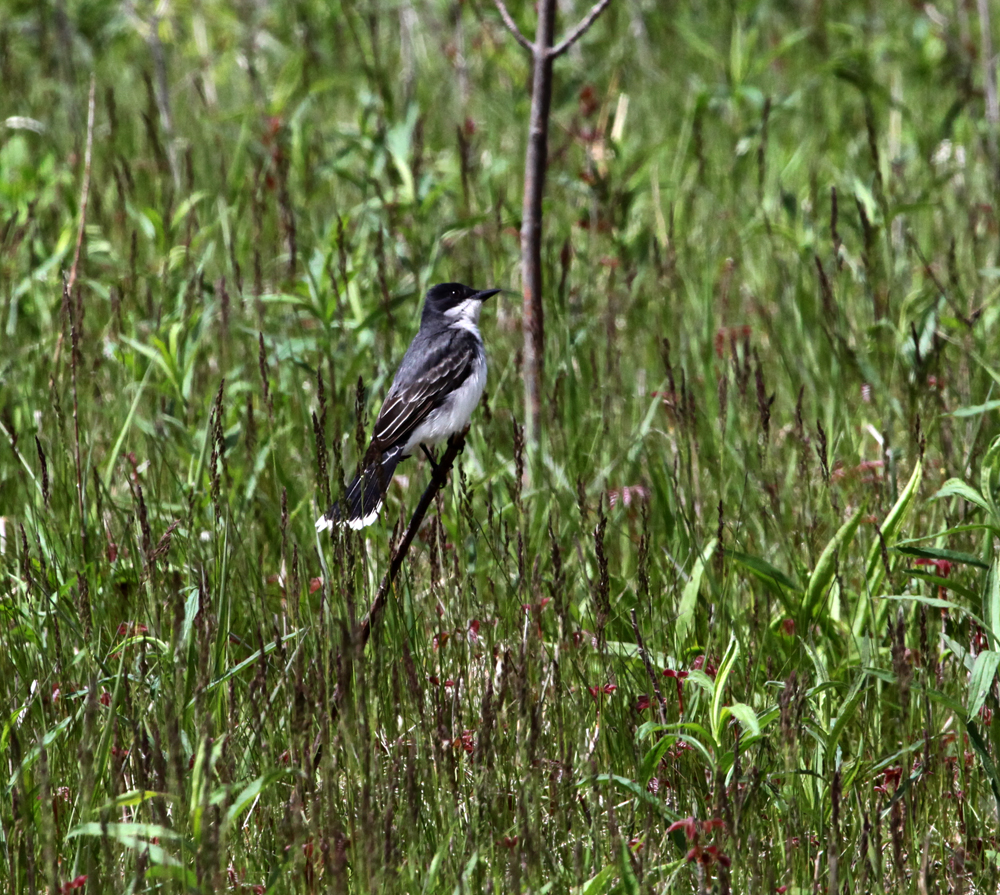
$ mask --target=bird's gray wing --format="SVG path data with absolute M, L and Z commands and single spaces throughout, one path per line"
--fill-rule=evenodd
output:
M 398 374 L 384 402 L 376 422 L 369 451 L 383 452 L 392 446 L 405 443 L 414 430 L 469 376 L 476 357 L 476 345 L 472 340 L 451 339 L 429 354 L 416 371 L 411 365 L 404 365 L 405 376 Z

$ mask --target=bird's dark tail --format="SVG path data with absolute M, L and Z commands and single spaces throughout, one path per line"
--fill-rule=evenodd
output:
M 334 525 L 343 525 L 356 530 L 370 525 L 376 518 L 382 506 L 387 488 L 393 476 L 395 468 L 402 458 L 402 445 L 392 448 L 371 460 L 355 477 L 348 488 L 342 502 L 333 504 L 329 509 L 316 523 L 317 531 L 332 529 Z

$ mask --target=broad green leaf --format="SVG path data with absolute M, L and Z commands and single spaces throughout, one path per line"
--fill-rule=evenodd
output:
M 942 587 L 955 594 L 963 597 L 974 604 L 980 599 L 980 595 L 964 585 L 960 584 L 953 578 L 946 578 L 924 571 L 920 568 L 907 568 L 906 573 L 911 577 L 925 581 L 938 587 Z
M 401 195 L 397 198 L 401 204 L 411 204 L 415 198 L 415 186 L 409 161 L 412 145 L 412 139 L 417 117 L 417 106 L 410 106 L 406 120 L 394 124 L 386 133 L 386 144 L 393 162 L 394 166 L 402 181 Z
M 994 561 L 987 578 L 986 587 L 984 593 L 984 599 L 983 614 L 988 623 L 986 629 L 991 634 L 994 649 L 1000 647 L 1000 555 Z
M 987 650 L 980 653 L 976 658 L 969 684 L 968 699 L 968 716 L 973 719 L 982 708 L 996 676 L 998 666 L 1000 666 L 1000 652 L 993 650 Z
M 655 810 L 664 818 L 672 822 L 680 818 L 679 816 L 666 807 L 664 803 L 645 788 L 629 778 L 611 774 L 601 774 L 591 778 L 583 778 L 577 786 L 585 786 L 594 783 L 610 783 L 630 794 Z
M 178 831 L 162 825 L 151 823 L 127 822 L 102 824 L 98 822 L 88 822 L 79 825 L 67 834 L 67 838 L 83 835 L 105 836 L 105 831 L 109 838 L 122 842 L 129 842 L 139 839 L 146 839 L 157 838 L 173 841 L 182 839 L 182 834 Z
M 965 614 L 981 627 L 988 628 L 986 622 L 973 612 L 962 605 L 945 599 L 914 594 L 905 595 L 880 595 L 877 599 L 891 601 L 911 601 L 935 608 L 946 609 L 950 611 Z
M 183 838 L 178 831 L 158 824 L 146 823 L 114 823 L 102 824 L 98 822 L 88 822 L 79 825 L 67 834 L 67 838 L 82 836 L 105 837 L 118 842 L 125 847 L 140 852 L 145 852 L 152 863 L 165 866 L 182 867 L 182 863 L 158 844 L 150 841 L 155 838 L 162 841 L 178 841 Z
M 823 595 L 833 578 L 836 566 L 836 561 L 840 550 L 850 545 L 861 519 L 863 508 L 858 508 L 852 516 L 845 522 L 823 550 L 810 577 L 805 591 L 804 610 L 807 616 L 813 616 L 820 607 Z
M 201 824 L 205 803 L 206 790 L 210 786 L 212 773 L 225 745 L 228 735 L 223 735 L 214 741 L 202 740 L 195 748 L 195 761 L 190 774 L 190 794 L 189 804 L 191 833 L 196 840 L 200 840 L 202 828 Z M 220 801 L 226 790 L 221 786 L 207 801 L 211 804 Z
M 828 758 L 834 756 L 840 738 L 848 722 L 852 719 L 865 692 L 868 679 L 868 674 L 862 670 L 857 676 L 844 702 L 839 709 L 836 719 L 833 724 L 826 739 L 826 754 Z
M 765 560 L 736 551 L 726 550 L 725 555 L 751 571 L 759 577 L 770 580 L 792 591 L 798 591 L 801 587 L 788 576 Z
M 962 407 L 952 411 L 950 415 L 958 418 L 976 416 L 995 410 L 1000 409 L 1000 400 L 995 399 L 978 405 Z
M 632 866 L 626 842 L 624 840 L 620 842 L 618 867 L 620 875 L 620 882 L 619 887 L 621 891 L 627 895 L 639 895 L 640 891 L 640 885 Z
M 147 367 L 142 379 L 139 384 L 127 415 L 114 445 L 106 460 L 103 482 L 105 488 L 110 488 L 112 475 L 116 462 L 125 440 L 130 430 L 138 406 L 153 368 L 152 364 Z
M 711 758 L 706 748 L 696 738 L 700 737 L 706 741 L 711 741 L 711 733 L 701 725 L 695 722 L 679 722 L 665 725 L 657 722 L 646 722 L 639 729 L 636 736 L 637 741 L 643 739 L 654 733 L 673 733 L 687 742 L 696 743 L 699 749 L 706 757 Z M 696 733 L 697 737 L 692 736 L 687 732 Z
M 673 728 L 673 725 L 666 725 L 656 721 L 647 721 L 640 725 L 636 732 L 635 737 L 636 742 L 640 742 L 655 733 L 659 733 Z
M 715 680 L 711 703 L 711 720 L 713 737 L 716 744 L 722 744 L 722 728 L 725 720 L 722 711 L 722 704 L 728 679 L 740 650 L 735 636 L 731 636 L 729 644 L 718 669 Z
M 173 215 L 170 225 L 171 230 L 176 229 L 179 224 L 183 222 L 187 216 L 201 200 L 207 196 L 206 191 L 196 191 L 179 203 L 176 210 Z
M 632 444 L 627 455 L 626 463 L 633 463 L 643 450 L 644 440 L 652 427 L 653 422 L 662 407 L 662 399 L 658 396 L 653 398 L 639 427 L 632 437 Z
M 922 479 L 923 461 L 918 459 L 909 480 L 892 508 L 881 525 L 880 530 L 887 547 L 894 547 L 894 541 Z M 881 544 L 877 536 L 873 541 L 866 562 L 866 578 L 868 593 L 873 595 L 878 593 L 881 589 L 885 574 L 881 556 Z M 857 639 L 861 636 L 867 622 L 868 600 L 860 599 L 853 626 L 853 634 Z M 880 627 L 883 620 L 881 616 L 875 620 L 876 627 Z
M 932 700 L 946 707 L 949 711 L 954 713 L 959 717 L 964 717 L 966 714 L 966 707 L 963 703 L 940 691 L 933 688 L 926 688 L 918 686 L 913 687 L 915 693 L 925 694 Z
M 452 845 L 450 837 L 442 837 L 442 842 L 438 850 L 435 854 L 424 877 L 423 883 L 422 892 L 426 893 L 434 891 L 434 885 L 441 867 Z
M 683 733 L 678 734 L 679 738 L 693 748 L 702 758 L 708 768 L 714 768 L 716 763 L 715 759 L 713 755 L 713 751 L 718 751 L 718 745 L 712 741 L 711 734 L 706 731 L 703 736 L 703 739 L 687 734 Z
M 700 587 L 705 568 L 713 555 L 717 545 L 717 539 L 712 538 L 706 545 L 694 565 L 690 578 L 685 585 L 683 590 L 677 618 L 674 628 L 674 638 L 675 648 L 678 654 L 682 652 L 690 628 L 693 622 Z
M 8 790 L 14 786 L 20 776 L 29 769 L 38 758 L 43 748 L 49 749 L 52 745 L 67 729 L 73 721 L 73 717 L 66 717 L 58 725 L 44 734 L 41 742 L 30 749 L 8 780 Z
M 228 829 L 251 804 L 267 786 L 284 776 L 288 775 L 289 771 L 285 769 L 271 771 L 255 779 L 245 787 L 235 799 L 225 815 L 224 827 Z
M 979 757 L 992 789 L 998 810 L 1000 812 L 1000 777 L 995 764 L 991 756 L 989 747 L 980 734 L 978 728 L 971 718 L 966 722 L 966 729 L 975 752 Z
M 990 565 L 977 556 L 963 552 L 933 548 L 922 548 L 907 546 L 896 546 L 894 551 L 909 556 L 932 559 L 941 559 L 957 563 L 972 565 L 986 569 Z
M 677 737 L 668 735 L 662 737 L 644 756 L 640 765 L 639 781 L 644 787 L 652 779 L 664 755 L 677 741 Z
M 198 892 L 197 876 L 194 870 L 182 864 L 164 851 L 160 846 L 146 845 L 140 850 L 146 852 L 152 864 L 146 871 L 145 878 L 151 880 L 161 879 L 174 881 L 181 887 L 180 891 Z
M 1000 434 L 993 441 L 982 461 L 980 472 L 980 491 L 984 500 L 988 504 L 992 523 L 1000 526 L 1000 509 L 997 504 L 996 497 L 1000 488 Z
M 761 728 L 756 715 L 752 708 L 744 703 L 737 702 L 726 707 L 725 711 L 734 716 L 746 732 L 756 736 L 761 735 Z
M 942 641 L 947 649 L 961 662 L 970 674 L 974 665 L 974 659 L 964 645 L 943 634 Z
M 133 807 L 153 798 L 158 798 L 169 799 L 173 797 L 170 794 L 162 792 L 143 790 L 131 790 L 115 798 L 111 803 L 115 807 Z
M 960 479 L 956 478 L 951 478 L 929 499 L 936 500 L 952 497 L 959 497 L 978 506 L 989 514 L 991 511 L 991 507 L 979 492 Z
M 715 690 L 715 681 L 710 676 L 700 669 L 694 669 L 689 672 L 685 681 L 698 687 L 709 694 L 713 694 Z
M 248 667 L 260 660 L 261 650 L 258 649 L 253 653 L 235 666 L 231 668 L 219 678 L 213 681 L 206 687 L 206 691 L 211 691 L 232 677 Z M 302 634 L 305 629 L 301 628 L 290 633 L 281 638 L 284 643 Z M 265 655 L 273 652 L 276 647 L 275 642 L 272 640 L 264 645 L 263 651 Z
M 182 624 L 177 643 L 178 645 L 179 654 L 183 655 L 189 644 L 189 640 L 193 625 L 198 612 L 200 603 L 199 590 L 198 586 L 192 586 L 187 588 L 188 594 L 185 600 L 185 609 Z
M 617 868 L 613 863 L 604 868 L 589 880 L 578 887 L 572 890 L 573 895 L 604 895 L 615 876 Z
M 938 540 L 949 537 L 956 534 L 963 534 L 991 530 L 991 526 L 981 523 L 970 524 L 954 526 L 927 534 L 917 534 L 915 533 L 913 537 L 897 540 L 897 546 L 916 544 L 932 540 Z
M 471 891 L 470 884 L 475 868 L 478 862 L 478 851 L 474 851 L 464 867 L 459 883 L 454 890 L 454 895 L 464 895 L 464 893 Z
M 720 52 L 701 36 L 701 30 L 685 17 L 680 16 L 675 19 L 674 26 L 678 33 L 687 45 L 695 52 L 702 56 L 709 62 L 721 70 L 725 64 L 724 58 Z

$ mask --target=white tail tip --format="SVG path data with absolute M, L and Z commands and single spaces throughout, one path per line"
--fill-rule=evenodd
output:
M 346 523 L 349 528 L 353 530 L 360 530 L 370 525 L 375 521 L 382 506 L 382 501 L 380 501 L 370 513 L 360 517 L 347 520 Z
M 322 516 L 315 521 L 315 528 L 318 534 L 326 531 L 332 531 L 337 525 L 344 525 L 353 530 L 360 530 L 372 524 L 377 518 L 382 506 L 381 500 L 372 511 L 360 517 L 346 520 L 336 520 L 327 515 Z

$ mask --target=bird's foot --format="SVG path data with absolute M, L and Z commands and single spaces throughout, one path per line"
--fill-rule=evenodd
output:
M 424 454 L 428 460 L 435 475 L 438 471 L 438 464 L 430 451 L 426 445 L 422 444 L 420 446 Z

